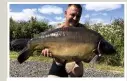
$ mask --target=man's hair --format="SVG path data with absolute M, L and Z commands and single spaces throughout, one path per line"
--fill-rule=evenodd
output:
M 68 8 L 71 6 L 74 6 L 80 10 L 82 13 L 82 6 L 79 4 L 70 4 L 69 3 Z

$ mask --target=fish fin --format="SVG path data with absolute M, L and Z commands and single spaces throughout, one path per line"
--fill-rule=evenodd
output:
M 17 59 L 20 64 L 22 63 L 29 58 L 29 50 L 26 46 L 20 53 L 20 54 Z
M 96 63 L 97 60 L 99 56 L 97 55 L 96 54 L 90 62 L 92 65 L 92 63 Z
M 94 68 L 94 66 L 97 62 L 97 60 L 99 56 L 100 55 L 95 55 L 91 61 L 89 62 L 89 66 L 92 68 Z

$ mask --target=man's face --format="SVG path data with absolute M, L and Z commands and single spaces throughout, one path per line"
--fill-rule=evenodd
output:
M 65 10 L 65 14 L 66 20 L 70 25 L 75 26 L 78 24 L 81 16 L 81 13 L 80 9 L 79 9 L 74 6 L 70 6 L 67 10 L 66 12 Z

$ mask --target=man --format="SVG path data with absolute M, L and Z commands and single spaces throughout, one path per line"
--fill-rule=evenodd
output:
M 81 61 L 76 61 L 68 63 L 67 64 L 65 60 L 61 60 L 57 58 L 54 58 L 53 63 L 49 72 L 49 73 L 48 77 L 52 76 L 56 77 L 54 76 L 59 77 L 68 77 L 69 74 L 71 77 L 82 77 L 83 75 L 83 65 Z M 83 25 L 79 23 L 80 18 L 82 13 L 82 8 L 80 4 L 69 4 L 67 10 L 65 12 L 65 20 L 66 18 L 65 22 L 58 26 L 60 27 L 64 27 L 62 28 L 69 27 L 73 27 L 71 26 L 78 27 L 84 27 Z M 42 49 L 42 54 L 43 56 L 52 57 L 52 54 L 51 54 L 49 49 L 44 49 L 43 51 Z

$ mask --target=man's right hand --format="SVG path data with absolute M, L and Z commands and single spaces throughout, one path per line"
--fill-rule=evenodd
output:
M 48 48 L 46 48 L 42 50 L 41 54 L 46 57 L 52 57 L 53 59 L 53 56 L 51 52 L 50 52 Z M 55 58 L 54 56 L 54 59 L 57 64 L 60 63 L 61 63 L 61 64 L 65 62 L 65 60 L 63 59 Z
M 41 54 L 46 57 L 52 57 L 52 53 L 49 51 L 50 50 L 46 48 L 42 50 Z

